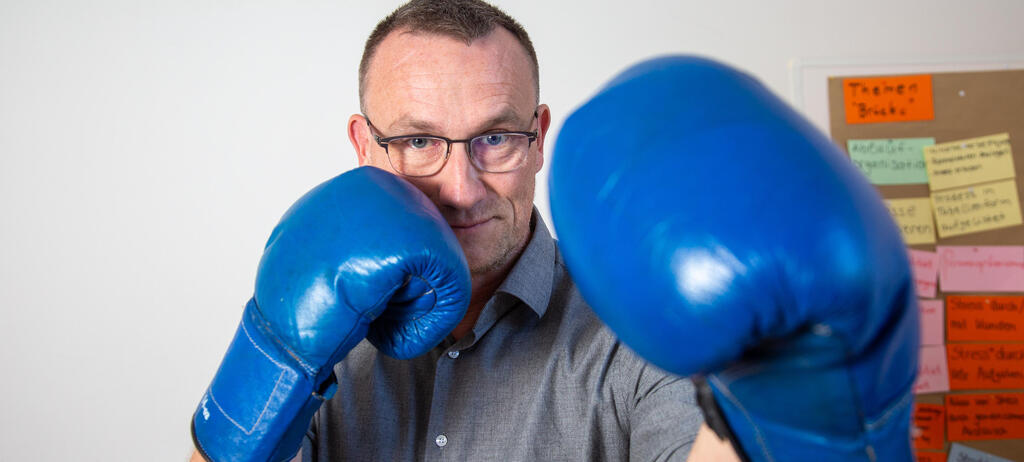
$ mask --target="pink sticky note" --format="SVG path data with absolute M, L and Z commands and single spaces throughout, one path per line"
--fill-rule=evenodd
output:
M 944 307 L 943 300 L 939 299 L 935 300 L 918 300 L 920 313 L 921 335 L 921 345 L 942 345 L 944 342 Z
M 1024 292 L 1024 246 L 938 246 L 937 251 L 939 258 L 939 278 L 943 292 Z
M 937 253 L 933 252 L 910 249 L 909 256 L 918 296 L 925 298 L 934 298 L 936 294 L 938 265 L 938 257 Z
M 924 393 L 941 392 L 945 392 L 949 391 L 949 377 L 945 346 L 922 346 L 920 349 L 918 377 L 914 387 L 914 393 L 919 394 Z

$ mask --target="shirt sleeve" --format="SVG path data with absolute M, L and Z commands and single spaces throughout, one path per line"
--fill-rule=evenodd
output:
M 619 350 L 632 373 L 624 375 L 631 383 L 621 384 L 633 388 L 625 396 L 632 396 L 629 415 L 630 461 L 685 461 L 703 421 L 703 415 L 696 402 L 694 385 L 690 380 L 672 375 L 648 363 L 626 347 Z

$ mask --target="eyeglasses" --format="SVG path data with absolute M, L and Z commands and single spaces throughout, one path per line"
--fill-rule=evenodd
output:
M 434 175 L 442 169 L 450 155 L 452 144 L 459 143 L 467 144 L 469 158 L 474 166 L 481 171 L 492 173 L 504 173 L 518 169 L 524 164 L 530 147 L 537 138 L 538 131 L 507 131 L 486 133 L 467 139 L 457 140 L 431 135 L 410 135 L 390 137 L 382 137 L 371 133 L 378 145 L 384 148 L 393 169 L 402 175 L 412 177 L 422 177 Z M 372 124 L 368 117 L 364 117 L 370 129 L 379 132 Z M 534 118 L 538 117 L 535 111 Z

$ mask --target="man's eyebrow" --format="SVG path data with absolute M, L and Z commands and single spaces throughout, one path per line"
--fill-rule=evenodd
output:
M 511 108 L 507 108 L 496 115 L 477 128 L 479 132 L 490 130 L 496 128 L 503 128 L 520 129 L 522 124 L 519 115 L 514 112 Z
M 405 115 L 393 122 L 388 127 L 389 131 L 416 131 L 420 133 L 433 133 L 438 130 L 437 126 L 430 122 L 414 118 L 413 116 Z
M 413 116 L 405 115 L 396 120 L 387 127 L 390 132 L 401 132 L 421 134 L 429 134 L 441 136 L 439 125 L 424 120 L 418 119 Z M 507 108 L 476 127 L 472 134 L 479 134 L 496 128 L 509 129 L 520 129 L 523 123 L 518 115 L 511 108 Z

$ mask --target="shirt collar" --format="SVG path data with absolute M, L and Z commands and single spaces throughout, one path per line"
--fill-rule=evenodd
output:
M 516 297 L 528 306 L 541 318 L 545 313 L 550 300 L 556 252 L 555 242 L 538 210 L 534 206 L 531 217 L 534 225 L 531 239 L 509 274 L 497 290 L 498 293 L 505 293 Z

